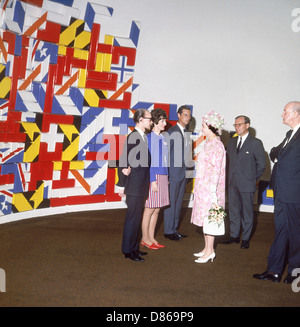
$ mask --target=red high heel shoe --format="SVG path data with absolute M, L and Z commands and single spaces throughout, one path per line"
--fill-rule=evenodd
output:
M 143 241 L 141 241 L 141 245 L 146 247 L 150 249 L 157 250 L 160 248 L 153 243 L 150 245 L 146 243 Z
M 164 248 L 165 246 L 158 243 L 153 243 L 159 248 Z

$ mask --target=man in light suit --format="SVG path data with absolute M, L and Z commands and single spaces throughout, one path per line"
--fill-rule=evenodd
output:
M 262 141 L 249 134 L 250 120 L 247 116 L 241 115 L 236 117 L 234 126 L 238 136 L 230 139 L 227 149 L 228 160 L 227 158 L 228 170 L 228 195 L 229 209 L 230 231 L 230 238 L 226 243 L 240 243 L 240 231 L 242 226 L 241 238 L 242 236 L 241 248 L 245 249 L 249 248 L 249 242 L 253 226 L 253 205 L 254 195 L 257 189 L 257 182 L 263 174 L 266 166 L 265 153 Z
M 292 128 L 287 133 L 286 137 L 280 145 L 271 149 L 270 156 L 271 160 L 275 163 L 272 172 L 271 181 L 274 194 L 274 210 L 275 236 L 269 252 L 267 271 L 261 274 L 254 274 L 253 277 L 262 280 L 269 280 L 279 283 L 288 260 L 288 273 L 283 282 L 290 284 L 297 278 L 297 274 L 293 275 L 293 270 L 300 267 L 300 102 L 290 102 L 285 107 L 282 115 L 283 123 Z
M 133 120 L 136 124 L 135 128 L 127 137 L 119 163 L 118 172 L 118 176 L 119 180 L 117 184 L 120 196 L 126 196 L 127 209 L 125 219 L 122 244 L 122 251 L 125 257 L 135 261 L 144 261 L 141 255 L 147 254 L 139 250 L 138 237 L 144 208 L 145 200 L 149 193 L 150 173 L 150 153 L 148 149 L 147 139 L 145 132 L 150 130 L 152 125 L 152 120 L 151 113 L 144 109 L 138 109 L 134 114 Z
M 191 120 L 191 108 L 185 105 L 180 107 L 177 112 L 178 118 L 177 124 L 170 128 L 165 136 L 166 139 L 169 144 L 169 186 L 170 190 L 169 194 L 170 200 L 170 206 L 164 210 L 164 236 L 169 239 L 177 241 L 186 236 L 182 234 L 178 233 L 178 228 L 182 204 L 186 186 L 186 172 L 189 165 L 189 162 L 192 145 L 187 129 L 187 127 Z

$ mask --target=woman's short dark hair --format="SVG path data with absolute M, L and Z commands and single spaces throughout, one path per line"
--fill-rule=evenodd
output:
M 151 111 L 152 121 L 155 123 L 153 124 L 158 124 L 159 120 L 162 119 L 167 119 L 167 115 L 165 111 L 163 109 L 157 108 Z
M 219 136 L 218 129 L 217 129 L 214 127 L 210 125 L 207 125 L 210 130 L 216 135 Z

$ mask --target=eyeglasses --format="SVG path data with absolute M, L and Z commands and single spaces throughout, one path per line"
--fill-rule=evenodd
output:
M 148 117 L 143 117 L 143 119 L 147 119 L 152 120 L 152 118 Z
M 234 127 L 239 127 L 244 124 L 246 123 L 239 123 L 237 124 L 233 124 Z

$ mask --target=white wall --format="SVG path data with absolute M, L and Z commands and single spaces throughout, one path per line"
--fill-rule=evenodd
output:
M 292 31 L 292 22 L 297 18 L 292 16 L 293 9 L 300 8 L 300 0 L 96 0 L 101 4 L 113 7 L 114 13 L 108 30 L 100 32 L 127 37 L 132 20 L 141 22 L 141 30 L 136 61 L 134 83 L 140 84 L 140 101 L 171 103 L 180 105 L 185 103 L 194 105 L 194 115 L 199 126 L 204 113 L 214 109 L 225 116 L 227 122 L 225 128 L 230 131 L 236 115 L 243 114 L 250 116 L 257 137 L 262 139 L 267 152 L 282 140 L 288 127 L 282 124 L 281 114 L 284 106 L 290 100 L 300 100 L 300 33 Z

